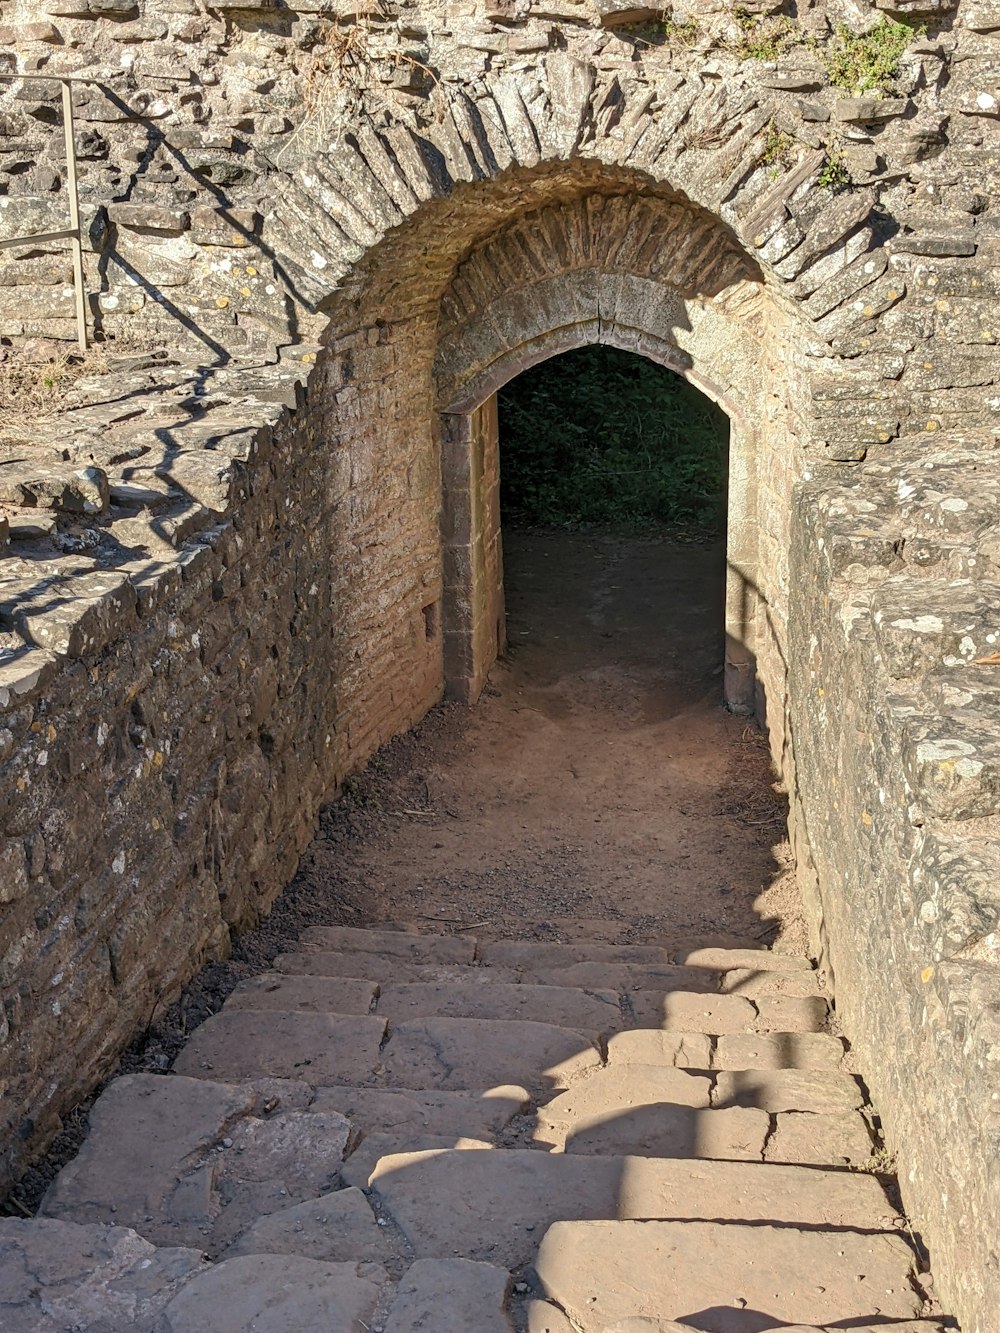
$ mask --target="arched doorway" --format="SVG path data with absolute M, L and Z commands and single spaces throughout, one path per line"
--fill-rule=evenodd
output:
M 435 371 L 441 417 L 444 669 L 447 694 L 468 703 L 476 700 L 503 642 L 503 596 L 499 554 L 499 463 L 495 394 L 519 372 L 562 352 L 596 342 L 641 355 L 687 379 L 724 410 L 731 421 L 727 557 L 725 699 L 732 710 L 749 714 L 758 710 L 756 655 L 758 537 L 757 482 L 769 382 L 758 279 L 715 223 L 673 203 L 618 197 L 551 208 L 528 217 L 491 239 L 459 266 L 442 300 Z M 632 236 L 654 237 L 655 244 L 637 245 Z

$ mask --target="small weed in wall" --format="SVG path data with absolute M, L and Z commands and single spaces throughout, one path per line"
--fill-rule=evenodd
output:
M 901 22 L 882 18 L 868 33 L 856 34 L 843 24 L 838 25 L 835 47 L 825 56 L 830 83 L 853 94 L 868 93 L 882 94 L 891 91 L 903 53 L 914 39 L 926 32 L 926 24 L 915 28 Z
M 781 130 L 772 121 L 767 128 L 761 160 L 762 164 L 768 167 L 770 177 L 774 179 L 795 162 L 797 154 L 797 142 L 792 136 Z
M 849 170 L 838 153 L 829 153 L 817 174 L 817 183 L 821 186 L 835 192 L 848 187 L 852 184 Z
M 797 27 L 789 17 L 784 15 L 762 16 L 755 14 L 743 6 L 737 6 L 732 13 L 739 36 L 728 43 L 730 49 L 741 58 L 768 62 L 776 60 L 800 36 Z

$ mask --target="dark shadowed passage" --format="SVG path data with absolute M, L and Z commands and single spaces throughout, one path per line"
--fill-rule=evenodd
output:
M 349 817 L 365 837 L 313 844 L 311 874 L 331 884 L 368 919 L 412 919 L 430 925 L 493 927 L 501 934 L 643 940 L 723 935 L 761 942 L 787 932 L 801 944 L 797 897 L 784 835 L 784 800 L 774 787 L 763 736 L 722 707 L 728 418 L 691 384 L 644 358 L 597 345 L 549 359 L 511 381 L 498 396 L 507 648 L 475 710 L 443 709 L 377 759 L 348 792 Z M 326 816 L 330 830 L 343 828 L 343 804 Z

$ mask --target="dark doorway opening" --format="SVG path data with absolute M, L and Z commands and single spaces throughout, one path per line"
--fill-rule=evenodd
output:
M 721 705 L 725 643 L 726 517 L 729 423 L 724 412 L 682 378 L 645 358 L 596 344 L 557 356 L 523 373 L 498 393 L 500 480 L 508 644 L 524 678 L 551 685 L 568 671 L 577 700 L 595 702 L 595 682 L 605 708 L 626 722 L 664 720 L 699 700 Z
M 498 392 L 501 457 L 501 505 L 507 522 L 575 528 L 591 525 L 632 532 L 657 526 L 673 528 L 703 540 L 725 535 L 729 424 L 726 414 L 686 380 L 643 357 L 604 345 L 590 345 L 556 356 L 522 373 Z

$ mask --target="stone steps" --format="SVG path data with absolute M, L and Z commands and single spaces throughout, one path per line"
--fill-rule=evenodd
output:
M 642 1333 L 674 1327 L 743 1333 L 810 1318 L 812 1325 L 871 1319 L 909 1333 L 922 1310 L 911 1247 L 881 1182 L 866 1171 L 874 1143 L 862 1084 L 844 1068 L 845 1044 L 825 1031 L 829 1010 L 807 961 L 742 949 L 492 940 L 349 928 L 310 928 L 297 952 L 237 987 L 222 1009 L 194 1032 L 168 1075 L 131 1075 L 114 1079 L 92 1107 L 89 1138 L 47 1191 L 39 1220 L 0 1226 L 0 1276 L 59 1245 L 96 1273 L 118 1271 L 121 1291 L 140 1286 L 144 1325 L 111 1315 L 106 1328 L 192 1329 L 380 1328 L 389 1333 L 432 1327 L 440 1333 Z M 39 1257 L 46 1280 L 17 1288 L 19 1305 L 0 1294 L 0 1326 L 15 1328 L 41 1288 L 60 1287 L 51 1309 L 74 1310 L 72 1292 Z M 79 1309 L 86 1311 L 97 1275 L 80 1284 Z M 26 1332 L 63 1326 L 22 1320 Z

